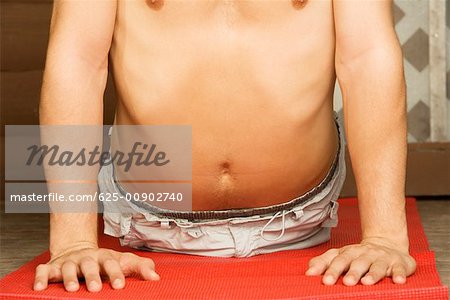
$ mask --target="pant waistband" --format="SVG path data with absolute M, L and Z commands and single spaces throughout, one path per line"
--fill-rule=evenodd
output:
M 179 211 L 164 209 L 155 206 L 145 202 L 133 200 L 131 196 L 131 202 L 135 205 L 158 216 L 179 219 L 185 219 L 193 222 L 198 221 L 202 221 L 210 219 L 226 219 L 240 217 L 248 217 L 258 215 L 268 215 L 285 210 L 289 210 L 297 206 L 306 202 L 313 197 L 323 191 L 330 182 L 337 171 L 339 163 L 340 154 L 343 150 L 341 146 L 341 131 L 336 115 L 335 122 L 339 140 L 338 149 L 331 167 L 323 180 L 316 186 L 307 192 L 287 202 L 270 206 L 253 208 L 231 209 L 221 210 L 199 211 Z M 125 190 L 120 184 L 115 175 L 113 163 L 111 166 L 113 179 L 119 192 L 124 196 L 127 192 Z

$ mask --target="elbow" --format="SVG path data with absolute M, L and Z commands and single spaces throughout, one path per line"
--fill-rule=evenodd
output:
M 373 77 L 376 81 L 381 80 L 393 80 L 396 82 L 400 82 L 404 85 L 405 83 L 403 67 L 403 58 L 400 46 L 394 45 L 385 46 L 381 45 L 379 46 L 375 46 L 361 51 L 351 50 L 344 51 L 338 48 L 336 51 L 335 62 L 336 75 L 340 83 L 344 83 L 369 77 Z
M 391 45 L 374 47 L 358 53 L 354 52 L 336 52 L 336 56 L 335 65 L 337 78 L 343 94 L 344 102 L 348 101 L 353 102 L 357 99 L 365 98 L 374 99 L 373 104 L 394 113 L 403 120 L 406 115 L 406 86 L 403 67 L 403 60 L 401 48 L 396 46 Z

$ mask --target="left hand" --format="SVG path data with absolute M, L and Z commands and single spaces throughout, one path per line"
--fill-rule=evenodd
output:
M 415 272 L 416 264 L 414 258 L 410 256 L 408 250 L 400 250 L 398 246 L 386 239 L 380 238 L 369 238 L 364 240 L 359 244 L 355 244 L 346 246 L 339 249 L 331 249 L 309 261 L 309 268 L 306 272 L 306 276 L 316 276 L 324 274 L 322 281 L 325 285 L 331 285 L 335 284 L 341 274 L 346 273 L 343 279 L 344 284 L 348 286 L 356 285 L 360 280 L 363 285 L 372 285 L 386 277 L 391 277 L 394 283 L 402 284 L 406 282 L 406 278 Z

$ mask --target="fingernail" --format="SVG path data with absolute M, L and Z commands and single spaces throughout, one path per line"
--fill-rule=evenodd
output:
M 346 278 L 346 282 L 350 284 L 354 284 L 355 282 L 355 278 L 353 276 L 350 275 L 345 277 Z
M 89 285 L 89 289 L 95 290 L 99 289 L 100 286 L 99 285 L 97 282 L 93 281 L 94 282 L 90 282 Z
M 325 284 L 333 284 L 334 282 L 334 277 L 332 275 L 328 275 L 324 277 L 324 280 Z
M 395 278 L 395 283 L 402 284 L 406 282 L 406 278 L 402 276 L 398 276 L 396 277 Z
M 374 283 L 372 282 L 374 281 L 372 276 L 370 275 L 368 275 L 364 277 L 366 282 L 366 283 L 370 284 Z
M 37 282 L 34 286 L 35 291 L 36 290 L 40 290 L 43 289 L 44 285 L 40 282 Z
M 122 283 L 122 280 L 120 279 L 115 279 L 113 282 L 113 286 L 118 287 L 120 287 Z
M 77 287 L 77 286 L 76 282 L 72 281 L 68 283 L 67 286 L 68 289 L 76 289 Z
M 310 275 L 314 275 L 316 273 L 314 268 L 309 268 L 305 273 L 305 275 L 310 276 Z
M 156 272 L 152 270 L 151 273 L 152 276 L 154 280 L 159 280 L 160 278 L 160 277 Z

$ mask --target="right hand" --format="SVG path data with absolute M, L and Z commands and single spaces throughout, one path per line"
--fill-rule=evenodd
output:
M 154 263 L 151 259 L 141 257 L 129 252 L 120 252 L 108 249 L 100 248 L 87 248 L 66 253 L 51 259 L 48 263 L 38 265 L 36 269 L 34 287 L 35 291 L 45 290 L 50 282 L 59 282 L 63 281 L 65 289 L 70 292 L 74 292 L 78 290 L 80 286 L 78 278 L 84 276 L 87 288 L 91 292 L 99 292 L 102 288 L 102 283 L 101 274 L 109 279 L 112 288 L 117 289 L 122 289 L 125 285 L 125 277 L 134 274 L 138 274 L 145 280 L 159 280 L 159 276 L 155 271 L 155 267 Z

